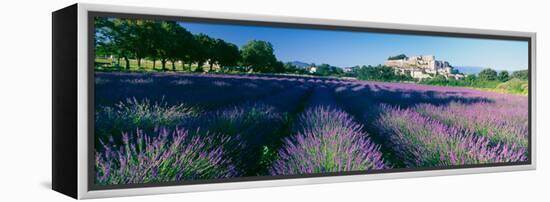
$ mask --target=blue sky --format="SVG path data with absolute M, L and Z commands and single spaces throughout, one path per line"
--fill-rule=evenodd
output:
M 179 24 L 194 34 L 203 33 L 215 38 L 219 38 L 235 44 L 239 47 L 254 39 L 268 41 L 273 44 L 277 58 L 285 62 L 297 60 L 304 62 L 320 64 L 325 63 L 342 67 L 361 65 L 373 65 L 382 64 L 387 57 L 403 53 L 409 56 L 418 55 L 435 55 L 436 59 L 449 61 L 454 66 L 471 66 L 488 67 L 498 70 L 514 70 L 527 69 L 528 63 L 528 42 L 465 38 L 420 36 L 414 35 L 356 32 L 308 29 L 304 29 L 226 24 L 193 23 L 183 22 Z

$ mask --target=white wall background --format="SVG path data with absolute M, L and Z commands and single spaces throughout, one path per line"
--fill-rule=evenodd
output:
M 537 56 L 538 78 L 538 118 L 538 169 L 534 171 L 391 180 L 300 186 L 164 195 L 108 199 L 104 201 L 286 201 L 478 201 L 540 201 L 550 199 L 550 166 L 548 162 L 550 155 L 548 131 L 550 130 L 549 91 L 545 88 L 550 86 L 550 71 L 549 67 L 550 47 L 549 5 L 544 1 L 529 0 L 515 1 L 502 0 L 498 1 L 463 0 L 450 2 L 437 0 L 411 0 L 370 1 L 336 0 L 324 2 L 320 1 L 278 0 L 233 0 L 229 1 L 199 0 L 88 0 L 83 2 L 215 11 L 353 20 L 494 29 L 538 32 Z M 5 0 L 0 3 L 0 182 L 0 201 L 69 201 L 67 197 L 50 190 L 51 156 L 51 12 L 76 2 L 68 0 L 45 1 L 41 0 Z

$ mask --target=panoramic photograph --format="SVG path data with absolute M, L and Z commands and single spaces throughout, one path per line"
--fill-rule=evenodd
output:
M 94 48 L 94 98 L 95 122 L 93 138 L 95 184 L 99 186 L 216 180 L 264 176 L 307 176 L 311 174 L 335 174 L 353 171 L 376 172 L 383 170 L 443 169 L 525 162 L 529 161 L 529 45 L 527 41 L 387 33 L 243 24 L 225 22 L 171 21 L 109 17 L 95 17 Z

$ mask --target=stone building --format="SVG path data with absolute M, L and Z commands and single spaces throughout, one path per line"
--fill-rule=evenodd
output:
M 442 75 L 448 78 L 452 77 L 456 79 L 460 79 L 464 78 L 464 75 L 457 72 L 447 61 L 437 60 L 436 61 L 435 56 L 429 55 L 421 55 L 419 56 L 406 57 L 401 59 L 389 59 L 384 62 L 384 65 L 394 68 L 395 72 L 401 74 L 410 74 L 412 78 L 421 79 L 432 78 L 438 75 Z

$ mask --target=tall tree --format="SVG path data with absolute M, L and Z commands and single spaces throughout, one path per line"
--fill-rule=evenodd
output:
M 209 62 L 210 64 L 214 57 L 214 53 L 213 51 L 215 47 L 214 48 L 215 41 L 207 35 L 203 34 L 199 34 L 194 36 L 194 38 L 198 44 L 198 48 L 195 51 L 195 62 L 196 60 L 198 66 L 197 69 L 198 70 L 202 71 L 202 66 L 203 68 L 204 63 Z
M 211 39 L 209 42 L 208 46 L 209 50 L 209 71 L 212 71 L 214 65 L 218 64 L 222 54 L 224 46 L 224 41 L 220 39 Z
M 183 28 L 180 34 L 181 35 L 183 40 L 181 46 L 182 48 L 180 57 L 183 62 L 182 67 L 182 69 L 186 61 L 190 64 L 192 64 L 194 55 L 195 55 L 195 48 L 197 48 L 198 44 L 195 40 L 193 34 Z
M 224 67 L 231 66 L 236 66 L 238 61 L 240 60 L 240 55 L 239 50 L 237 46 L 231 43 L 226 42 L 222 40 L 220 40 L 217 45 L 218 45 L 218 51 L 216 51 L 217 55 L 216 60 L 218 63 L 222 71 L 224 71 Z
M 126 64 L 126 69 L 130 69 L 129 58 L 131 57 L 133 50 L 132 41 L 132 33 L 130 29 L 129 20 L 116 18 L 117 19 L 96 18 L 96 44 L 102 52 L 108 52 L 116 56 L 117 60 L 124 59 Z
M 185 60 L 189 59 L 192 51 L 193 53 L 193 47 L 194 43 L 193 42 L 194 39 L 192 34 L 184 28 L 176 23 L 172 28 L 172 36 L 173 38 L 171 46 L 173 46 L 173 50 L 168 55 L 170 60 L 172 64 L 172 70 L 175 71 L 175 61 L 181 61 L 185 64 Z
M 160 23 L 159 28 L 155 34 L 158 36 L 157 42 L 155 46 L 156 52 L 158 57 L 161 62 L 162 70 L 167 71 L 166 64 L 169 61 L 174 61 L 178 57 L 178 53 L 179 45 L 174 42 L 178 40 L 177 35 L 177 27 L 180 27 L 176 22 L 172 21 L 164 21 Z M 173 67 L 174 69 L 174 63 L 172 62 Z
M 497 79 L 497 72 L 494 70 L 490 68 L 485 68 L 487 69 L 483 69 L 479 74 L 478 72 L 478 78 L 485 81 L 493 81 Z
M 517 70 L 519 71 L 514 71 L 511 76 L 512 78 L 516 78 L 524 80 L 528 80 L 529 76 L 529 74 L 528 70 Z
M 272 44 L 268 42 L 259 40 L 250 40 L 247 44 L 243 45 L 240 52 L 243 66 L 247 67 L 246 71 L 252 70 L 258 72 L 271 72 L 273 66 L 277 60 L 274 54 L 274 50 Z
M 501 70 L 498 74 L 498 80 L 504 82 L 508 81 L 509 79 L 509 75 L 508 71 L 504 70 L 502 72 Z
M 118 49 L 120 56 L 124 59 L 125 63 L 125 67 L 128 71 L 130 68 L 130 60 L 129 60 L 133 53 L 133 46 L 135 41 L 133 38 L 132 30 L 130 28 L 130 21 L 126 19 L 118 19 L 118 18 L 113 20 L 113 39 L 114 46 Z
M 158 39 L 153 35 L 157 34 L 154 31 L 155 27 L 154 25 L 156 22 L 149 20 L 128 20 L 129 29 L 132 34 L 131 41 L 127 41 L 133 46 L 134 54 L 135 58 L 137 61 L 138 68 L 143 68 L 141 63 L 142 59 L 151 55 L 151 51 L 153 48 L 153 40 Z
M 188 43 L 186 48 L 189 50 L 185 52 L 185 53 L 182 60 L 188 64 L 186 69 L 187 71 L 191 71 L 192 64 L 198 61 L 198 59 L 197 59 L 202 53 L 202 47 L 201 47 L 199 42 L 196 39 L 194 35 L 193 34 L 188 42 Z
M 156 69 L 156 64 L 164 54 L 163 47 L 166 42 L 163 35 L 165 32 L 163 28 L 163 24 L 161 22 L 155 21 L 151 26 L 151 36 L 150 47 L 151 47 L 148 51 L 147 56 L 153 63 L 153 69 Z

